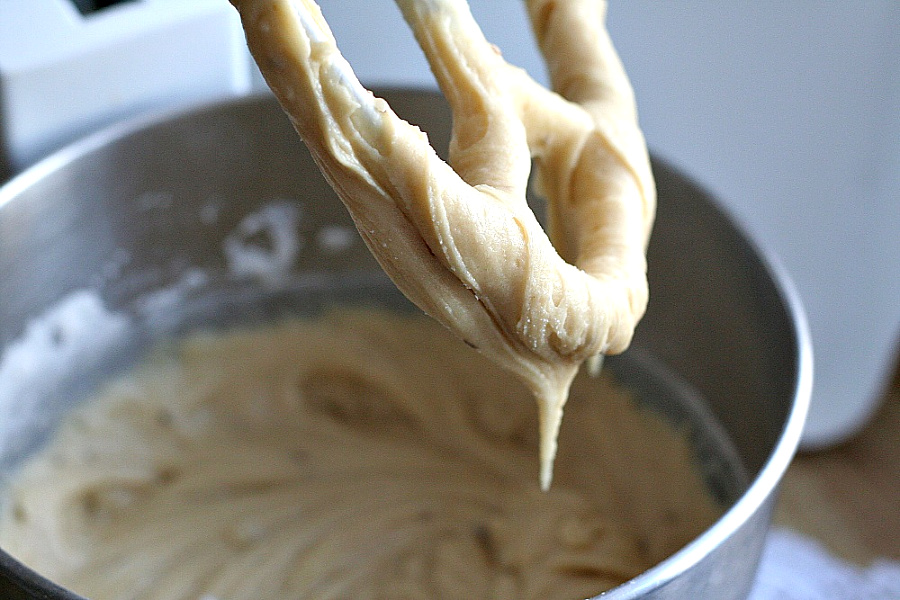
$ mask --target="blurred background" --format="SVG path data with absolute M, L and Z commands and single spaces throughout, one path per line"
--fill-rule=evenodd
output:
M 807 308 L 816 358 L 813 404 L 803 445 L 811 449 L 830 446 L 855 434 L 875 411 L 896 361 L 900 326 L 900 4 L 895 0 L 861 0 L 845 3 L 805 0 L 611 0 L 607 24 L 634 86 L 642 124 L 650 149 L 710 189 L 792 277 Z M 0 182 L 67 142 L 122 118 L 266 89 L 246 52 L 236 15 L 226 0 L 0 0 Z M 321 5 L 347 58 L 365 84 L 435 86 L 426 63 L 391 0 L 321 0 Z M 490 40 L 500 47 L 508 61 L 523 67 L 542 83 L 547 81 L 520 0 L 471 0 L 472 10 Z

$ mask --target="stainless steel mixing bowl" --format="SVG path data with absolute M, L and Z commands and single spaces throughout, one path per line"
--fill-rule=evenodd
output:
M 43 443 L 61 416 L 97 382 L 128 363 L 156 339 L 210 324 L 226 325 L 314 310 L 336 296 L 397 306 L 401 301 L 358 238 L 348 234 L 351 223 L 272 98 L 258 97 L 227 101 L 188 112 L 121 124 L 65 149 L 12 180 L 0 190 L 0 350 L 0 425 L 0 478 L 13 472 L 18 464 Z M 799 302 L 784 274 L 753 245 L 706 193 L 672 168 L 656 160 L 660 210 L 649 253 L 652 300 L 630 351 L 612 365 L 673 418 L 689 421 L 711 487 L 728 508 L 720 520 L 677 554 L 602 597 L 612 599 L 741 599 L 748 595 L 768 527 L 778 484 L 796 448 L 810 395 L 811 351 Z M 15 370 L 3 366 L 37 330 L 27 324 L 86 289 L 102 298 L 106 310 L 126 318 L 128 333 L 111 345 L 108 336 L 90 351 L 91 360 L 31 372 L 32 380 L 17 381 Z M 427 130 L 436 146 L 447 146 L 449 114 L 440 96 L 427 91 L 381 90 L 398 112 Z M 0 550 L 0 597 L 8 600 L 77 598 Z M 244 243 L 277 258 L 279 273 L 241 273 L 222 249 L 241 228 Z M 298 209 L 294 244 L 245 219 L 273 205 Z M 50 332 L 50 344 L 65 344 L 65 328 Z

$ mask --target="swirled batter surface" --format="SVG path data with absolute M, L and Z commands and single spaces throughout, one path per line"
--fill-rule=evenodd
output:
M 202 334 L 160 353 L 74 412 L 45 449 L 28 462 L 6 491 L 0 516 L 0 544 L 29 566 L 93 600 L 122 599 L 162 600 L 383 599 L 582 599 L 624 582 L 678 549 L 712 523 L 720 511 L 704 488 L 686 439 L 658 417 L 636 407 L 629 395 L 607 378 L 579 377 L 573 386 L 561 435 L 556 479 L 550 492 L 541 492 L 533 475 L 538 467 L 537 408 L 520 380 L 488 362 L 428 318 L 367 311 L 342 311 L 317 319 L 224 334 Z

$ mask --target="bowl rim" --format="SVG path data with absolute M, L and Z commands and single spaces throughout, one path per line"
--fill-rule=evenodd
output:
M 763 465 L 739 499 L 721 515 L 717 521 L 689 543 L 662 561 L 623 584 L 595 597 L 591 600 L 619 600 L 636 599 L 663 587 L 710 555 L 748 522 L 776 494 L 781 481 L 798 449 L 811 402 L 814 366 L 812 339 L 800 294 L 782 262 L 770 248 L 751 237 L 731 213 L 717 202 L 713 202 L 716 209 L 728 224 L 739 233 L 743 242 L 759 261 L 760 265 L 774 287 L 790 326 L 796 352 L 796 368 L 792 397 L 788 412 L 777 441 Z M 704 189 L 691 181 L 699 189 Z

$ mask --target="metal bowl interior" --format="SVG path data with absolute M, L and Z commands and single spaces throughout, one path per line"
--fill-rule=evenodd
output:
M 154 341 L 202 326 L 226 326 L 315 311 L 336 299 L 400 307 L 406 305 L 354 233 L 347 213 L 320 175 L 273 98 L 264 96 L 226 101 L 188 111 L 129 122 L 98 133 L 48 158 L 0 189 L 0 363 L 0 429 L 0 481 L 42 444 L 66 411 L 100 381 L 128 365 Z M 704 191 L 662 161 L 654 161 L 659 195 L 658 216 L 649 252 L 652 301 L 629 352 L 611 366 L 674 419 L 693 423 L 699 458 L 707 461 L 708 480 L 728 510 L 716 524 L 678 553 L 624 585 L 604 594 L 603 598 L 745 599 L 760 555 L 778 484 L 797 445 L 810 394 L 811 350 L 800 304 L 783 272 L 752 243 Z M 103 299 L 104 309 L 123 316 L 129 324 L 92 353 L 93 361 L 45 381 L 4 381 L 3 361 L 34 331 L 27 325 L 87 290 Z M 238 273 L 222 246 L 250 215 L 288 204 L 301 211 L 295 225 L 301 242 L 276 280 Z M 447 148 L 450 118 L 442 97 L 429 91 L 380 90 L 399 114 L 424 128 L 437 148 Z M 76 598 L 0 550 L 0 595 L 8 599 Z M 264 242 L 270 248 L 281 243 L 277 236 Z

